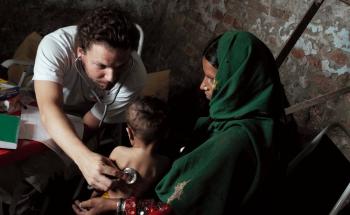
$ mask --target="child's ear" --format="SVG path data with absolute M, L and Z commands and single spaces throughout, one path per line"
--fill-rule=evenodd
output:
M 132 129 L 131 129 L 128 127 L 126 127 L 126 132 L 127 130 L 128 136 L 130 141 L 134 140 L 134 137 Z

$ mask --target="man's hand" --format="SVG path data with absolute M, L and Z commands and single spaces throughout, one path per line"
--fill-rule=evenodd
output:
M 111 160 L 96 153 L 92 152 L 81 156 L 79 160 L 77 160 L 77 164 L 88 183 L 91 186 L 95 189 L 101 191 L 106 191 L 112 187 L 112 180 L 108 176 L 112 177 L 116 177 L 120 175 L 120 171 L 116 165 Z
M 78 200 L 73 203 L 72 207 L 74 211 L 77 215 L 94 215 L 103 214 L 107 212 L 112 212 L 116 210 L 118 200 L 116 199 L 108 199 L 101 197 L 97 197 L 99 198 L 94 198 L 84 201 L 80 202 Z

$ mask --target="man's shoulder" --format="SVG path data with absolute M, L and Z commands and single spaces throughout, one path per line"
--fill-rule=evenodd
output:
M 61 28 L 60 28 L 55 31 L 48 34 L 43 38 L 42 43 L 46 45 L 63 47 L 66 48 L 72 48 L 74 44 L 74 39 L 77 31 L 76 26 L 69 26 Z
M 72 26 L 68 26 L 60 28 L 46 35 L 48 37 L 59 37 L 63 35 L 70 36 L 68 35 L 74 36 L 75 36 L 75 35 L 77 31 L 77 26 L 73 25 Z
M 69 69 L 68 64 L 69 66 L 74 56 L 74 39 L 76 28 L 75 26 L 70 26 L 61 28 L 45 36 L 41 41 L 39 45 L 36 57 L 34 69 L 34 78 L 38 80 L 41 79 L 45 79 L 56 80 L 60 79 L 59 82 L 62 83 L 63 81 L 61 75 L 57 75 L 57 73 L 63 74 L 64 71 Z M 50 72 L 52 76 L 47 77 L 48 72 Z

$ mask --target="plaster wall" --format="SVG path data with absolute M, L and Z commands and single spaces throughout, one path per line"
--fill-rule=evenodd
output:
M 255 34 L 266 43 L 276 57 L 313 1 L 309 0 L 298 1 L 294 0 L 257 0 L 231 1 L 218 0 L 204 1 L 194 0 L 188 1 L 179 0 L 171 2 L 168 6 L 167 18 L 163 27 L 168 32 L 173 32 L 165 35 L 162 41 L 166 41 L 159 52 L 163 62 L 168 62 L 182 79 L 195 80 L 200 76 L 200 54 L 208 40 L 230 28 L 235 28 L 249 31 Z M 350 85 L 350 54 L 349 50 L 350 44 L 349 35 L 350 15 L 350 6 L 338 0 L 326 0 L 323 4 L 302 35 L 280 69 L 280 76 L 291 105 L 319 96 Z M 294 114 L 302 133 L 308 137 L 332 122 L 339 122 L 350 130 L 350 93 L 331 99 L 324 103 L 299 111 Z M 346 150 L 348 155 L 349 147 L 344 144 L 350 140 L 341 132 L 336 130 L 329 135 L 341 148 Z M 168 54 L 170 44 L 173 51 Z M 177 35 L 173 43 L 174 35 Z

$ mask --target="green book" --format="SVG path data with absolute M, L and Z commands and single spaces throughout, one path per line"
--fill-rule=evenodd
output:
M 17 147 L 19 130 L 20 126 L 20 118 L 21 117 L 12 115 L 4 114 L 0 114 L 0 148 L 12 149 L 16 149 Z

